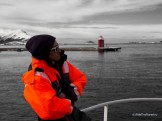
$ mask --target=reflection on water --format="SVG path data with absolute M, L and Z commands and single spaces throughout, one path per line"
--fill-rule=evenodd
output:
M 67 52 L 69 61 L 71 62 L 80 69 L 87 75 L 88 82 L 84 92 L 82 96 L 77 104 L 80 108 L 83 108 L 100 103 L 118 99 L 128 98 L 151 97 L 162 97 L 162 83 L 161 85 L 162 77 L 162 45 L 158 44 L 151 44 L 131 45 L 125 44 L 127 45 L 118 45 L 122 47 L 121 52 L 112 52 L 100 53 L 93 51 L 89 51 L 85 52 L 81 51 L 74 52 L 70 51 Z M 13 120 L 18 121 L 23 121 L 36 120 L 36 116 L 32 111 L 23 98 L 23 83 L 21 82 L 21 78 L 22 74 L 26 71 L 29 64 L 31 60 L 29 52 L 0 52 L 0 73 L 1 77 L 0 86 L 0 108 L 2 112 L 0 112 L 0 120 L 7 121 Z M 156 103 L 148 103 L 139 103 L 123 104 L 113 105 L 109 107 L 109 120 L 112 121 L 135 121 L 133 120 L 142 121 L 147 120 L 151 121 L 156 120 L 162 120 L 162 106 L 160 102 Z M 160 114 L 156 117 L 133 117 L 132 114 L 134 113 L 155 113 Z M 90 116 L 95 117 L 93 120 L 97 120 L 101 119 L 102 115 L 102 108 L 89 114 Z

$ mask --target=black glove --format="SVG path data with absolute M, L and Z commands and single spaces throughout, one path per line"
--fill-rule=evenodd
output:
M 74 87 L 70 85 L 65 85 L 62 87 L 62 91 L 66 96 L 68 100 L 69 98 L 74 106 L 74 101 L 75 103 L 78 99 L 78 98 L 74 90 Z
M 60 55 L 60 62 L 59 60 L 61 68 L 62 66 L 65 60 L 66 61 L 67 60 L 67 56 L 68 55 L 64 54 L 64 50 L 61 50 Z
M 73 111 L 69 117 L 70 121 L 91 121 L 91 118 L 84 112 L 80 111 L 80 109 L 74 106 L 73 109 Z

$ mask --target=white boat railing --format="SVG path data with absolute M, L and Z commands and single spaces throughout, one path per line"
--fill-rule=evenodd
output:
M 114 104 L 123 103 L 132 102 L 145 101 L 149 102 L 147 101 L 162 101 L 162 98 L 131 98 L 127 99 L 122 99 L 118 100 L 110 101 L 103 103 L 98 104 L 87 108 L 80 110 L 84 112 L 89 112 L 96 109 L 104 107 L 104 121 L 108 121 L 108 106 Z

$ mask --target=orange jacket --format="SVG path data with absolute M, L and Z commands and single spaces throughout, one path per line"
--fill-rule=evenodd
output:
M 44 120 L 49 120 L 58 119 L 63 117 L 66 115 L 70 114 L 72 111 L 71 101 L 67 99 L 63 98 L 59 98 L 56 94 L 56 91 L 52 88 L 51 83 L 52 82 L 57 81 L 59 85 L 59 82 L 57 76 L 58 76 L 61 78 L 57 70 L 48 66 L 46 62 L 42 60 L 38 60 L 34 58 L 32 58 L 32 70 L 31 70 L 27 72 L 23 75 L 22 79 L 25 85 L 24 90 L 24 96 L 26 100 L 30 105 L 39 117 Z M 79 95 L 81 95 L 83 91 L 84 87 L 86 83 L 86 76 L 79 70 L 71 64 L 68 62 L 67 62 L 69 70 L 69 76 L 72 83 L 70 83 L 76 87 L 77 88 L 75 88 Z M 38 67 L 44 70 L 43 72 L 37 72 L 34 70 Z

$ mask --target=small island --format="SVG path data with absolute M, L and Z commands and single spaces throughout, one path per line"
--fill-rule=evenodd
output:
M 95 44 L 95 42 L 90 40 L 85 42 L 87 43 L 85 44 Z

